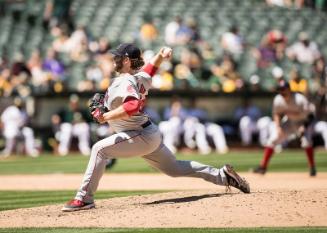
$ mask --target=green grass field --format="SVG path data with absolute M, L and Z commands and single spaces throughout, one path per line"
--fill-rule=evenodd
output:
M 21 156 L 15 156 L 4 159 L 0 159 L 0 175 L 23 174 L 41 174 L 64 173 L 83 173 L 88 161 L 88 157 L 81 156 L 74 154 L 65 157 L 53 156 L 45 153 L 38 158 L 32 158 Z M 179 233 L 192 233 L 197 232 L 210 233 L 217 232 L 240 233 L 266 232 L 269 233 L 290 233 L 327 232 L 327 228 L 316 228 L 312 227 L 294 228 L 232 228 L 212 229 L 202 228 L 198 229 L 186 228 L 179 229 L 175 228 L 157 229 L 130 228 L 126 229 L 120 228 L 18 228 L 0 228 L 0 233 L 63 233 L 97 233 L 114 232 L 157 233 L 161 232 L 166 233 L 170 232 Z M 63 203 L 70 199 L 74 194 L 75 190 L 61 191 L 0 191 L 0 218 L 3 210 L 22 208 Z M 238 171 L 246 171 L 258 165 L 262 157 L 262 151 L 245 152 L 231 152 L 225 155 L 209 154 L 211 155 L 181 154 L 177 155 L 178 159 L 189 160 L 193 160 L 219 167 L 223 164 L 228 163 L 233 164 Z M 271 162 L 270 171 L 275 172 L 300 172 L 302 171 L 307 172 L 307 166 L 306 157 L 303 151 L 287 150 L 275 155 Z M 150 168 L 141 158 L 137 158 L 121 159 L 113 169 L 106 172 L 119 173 L 146 173 L 157 172 Z M 99 191 L 96 195 L 97 199 L 156 193 L 164 191 Z M 318 171 L 327 172 L 327 152 L 317 152 L 316 159 Z
M 89 158 L 75 154 L 63 157 L 62 157 L 45 154 L 37 158 L 32 158 L 21 156 L 15 156 L 0 160 L 0 175 L 19 174 L 40 174 L 63 173 L 84 173 Z M 241 152 L 233 152 L 223 155 L 211 154 L 207 155 L 187 154 L 178 154 L 176 158 L 186 160 L 194 160 L 214 166 L 219 167 L 226 163 L 230 163 L 239 171 L 246 171 L 258 165 L 262 157 L 262 151 L 256 151 L 250 152 L 243 151 Z M 274 172 L 288 171 L 290 172 L 307 171 L 307 166 L 306 157 L 303 151 L 286 150 L 279 154 L 275 154 L 271 162 L 269 169 Z M 156 172 L 142 159 L 138 157 L 123 159 L 118 160 L 117 165 L 111 170 L 106 172 L 121 173 L 147 173 Z M 327 171 L 327 152 L 317 152 L 316 157 L 317 167 L 318 171 Z
M 60 191 L 57 190 L 53 191 L 0 191 L 0 211 L 8 210 L 12 209 L 33 207 L 54 204 L 63 204 L 69 200 L 75 195 L 76 191 L 74 190 L 70 190 Z M 120 197 L 140 195 L 158 193 L 164 191 L 98 191 L 95 196 L 96 199 L 107 199 L 116 197 Z
M 327 228 L 223 228 L 219 229 L 211 228 L 213 229 L 203 228 L 198 229 L 194 228 L 169 228 L 163 229 L 151 228 L 147 229 L 133 228 L 114 228 L 110 229 L 106 228 L 23 228 L 1 229 L 0 227 L 0 233 L 126 233 L 187 233 L 255 233 L 253 232 L 260 233 L 262 232 L 267 233 L 321 233 L 326 232 Z

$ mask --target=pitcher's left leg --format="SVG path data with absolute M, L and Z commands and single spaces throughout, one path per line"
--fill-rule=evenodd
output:
M 194 161 L 176 160 L 175 156 L 171 152 L 163 143 L 157 150 L 150 154 L 143 156 L 143 157 L 152 167 L 156 168 L 166 174 L 173 177 L 192 177 L 201 178 L 214 184 L 227 186 L 230 185 L 235 187 L 247 193 L 250 192 L 250 188 L 247 182 L 237 175 L 230 165 L 226 165 L 220 169 Z

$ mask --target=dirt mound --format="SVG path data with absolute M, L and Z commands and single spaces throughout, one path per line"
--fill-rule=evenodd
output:
M 172 192 L 150 195 L 143 195 L 131 197 L 115 198 L 96 202 L 98 208 L 90 210 L 71 213 L 64 213 L 60 212 L 62 205 L 56 205 L 41 207 L 6 211 L 0 212 L 0 227 L 143 227 L 241 227 L 286 226 L 327 226 L 327 190 L 257 190 L 250 194 L 243 194 L 233 190 L 233 193 L 225 193 L 221 190 L 213 190 L 189 191 Z
M 102 178 L 99 185 L 99 190 L 206 190 L 220 188 L 210 182 L 205 182 L 201 179 L 180 177 L 178 178 L 173 178 L 162 174 L 105 174 Z M 4 175 L 0 176 L 1 185 L 0 186 L 0 190 L 63 190 L 67 189 L 72 190 L 76 190 L 80 185 L 82 178 L 82 174 L 49 174 L 47 175 Z M 241 173 L 241 176 L 244 176 L 250 183 L 252 189 L 264 189 L 269 190 L 276 189 L 280 190 L 281 189 L 327 189 L 327 173 L 320 173 L 315 178 L 309 177 L 309 173 L 269 173 L 264 176 L 258 175 L 251 173 Z
M 307 173 L 269 173 L 265 176 L 259 176 L 252 174 L 243 174 L 251 184 L 252 194 L 243 194 L 234 189 L 231 193 L 225 193 L 224 187 L 211 184 L 195 178 L 172 178 L 159 174 L 116 174 L 104 175 L 99 188 L 103 190 L 176 190 L 180 191 L 148 195 L 109 199 L 96 201 L 97 208 L 92 210 L 73 213 L 64 213 L 60 211 L 62 205 L 56 205 L 6 211 L 0 212 L 0 227 L 252 227 L 275 226 L 327 226 L 327 173 L 319 173 L 316 178 L 310 178 Z M 69 175 L 53 174 L 55 175 L 31 176 L 0 176 L 1 184 L 0 189 L 6 190 L 11 189 L 77 189 L 83 175 Z

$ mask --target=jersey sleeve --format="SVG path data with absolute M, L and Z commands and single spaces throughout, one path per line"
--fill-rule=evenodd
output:
M 153 64 L 149 63 L 143 67 L 142 71 L 147 73 L 148 74 L 152 77 L 155 75 L 158 69 L 158 67 L 155 67 Z
M 146 72 L 142 70 L 134 75 L 136 76 L 136 77 L 144 79 L 148 79 L 151 80 L 151 78 L 150 74 L 149 74 Z
M 145 86 L 146 89 L 150 89 L 152 85 L 152 77 L 147 72 L 141 71 L 135 74 L 135 78 L 139 80 L 137 81 L 141 83 Z
M 140 99 L 140 97 L 137 86 L 132 82 L 128 80 L 126 81 L 121 83 L 120 87 L 119 88 L 120 97 L 122 98 L 122 102 L 124 103 L 126 99 L 131 98 Z

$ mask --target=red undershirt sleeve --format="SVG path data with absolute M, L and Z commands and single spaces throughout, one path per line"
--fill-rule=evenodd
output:
M 138 99 L 132 97 L 128 97 L 123 104 L 123 107 L 126 113 L 130 116 L 134 115 L 136 113 L 140 110 L 141 105 L 141 101 Z
M 155 67 L 153 64 L 149 63 L 142 69 L 142 70 L 147 73 L 152 77 L 153 77 L 158 69 L 158 67 Z

